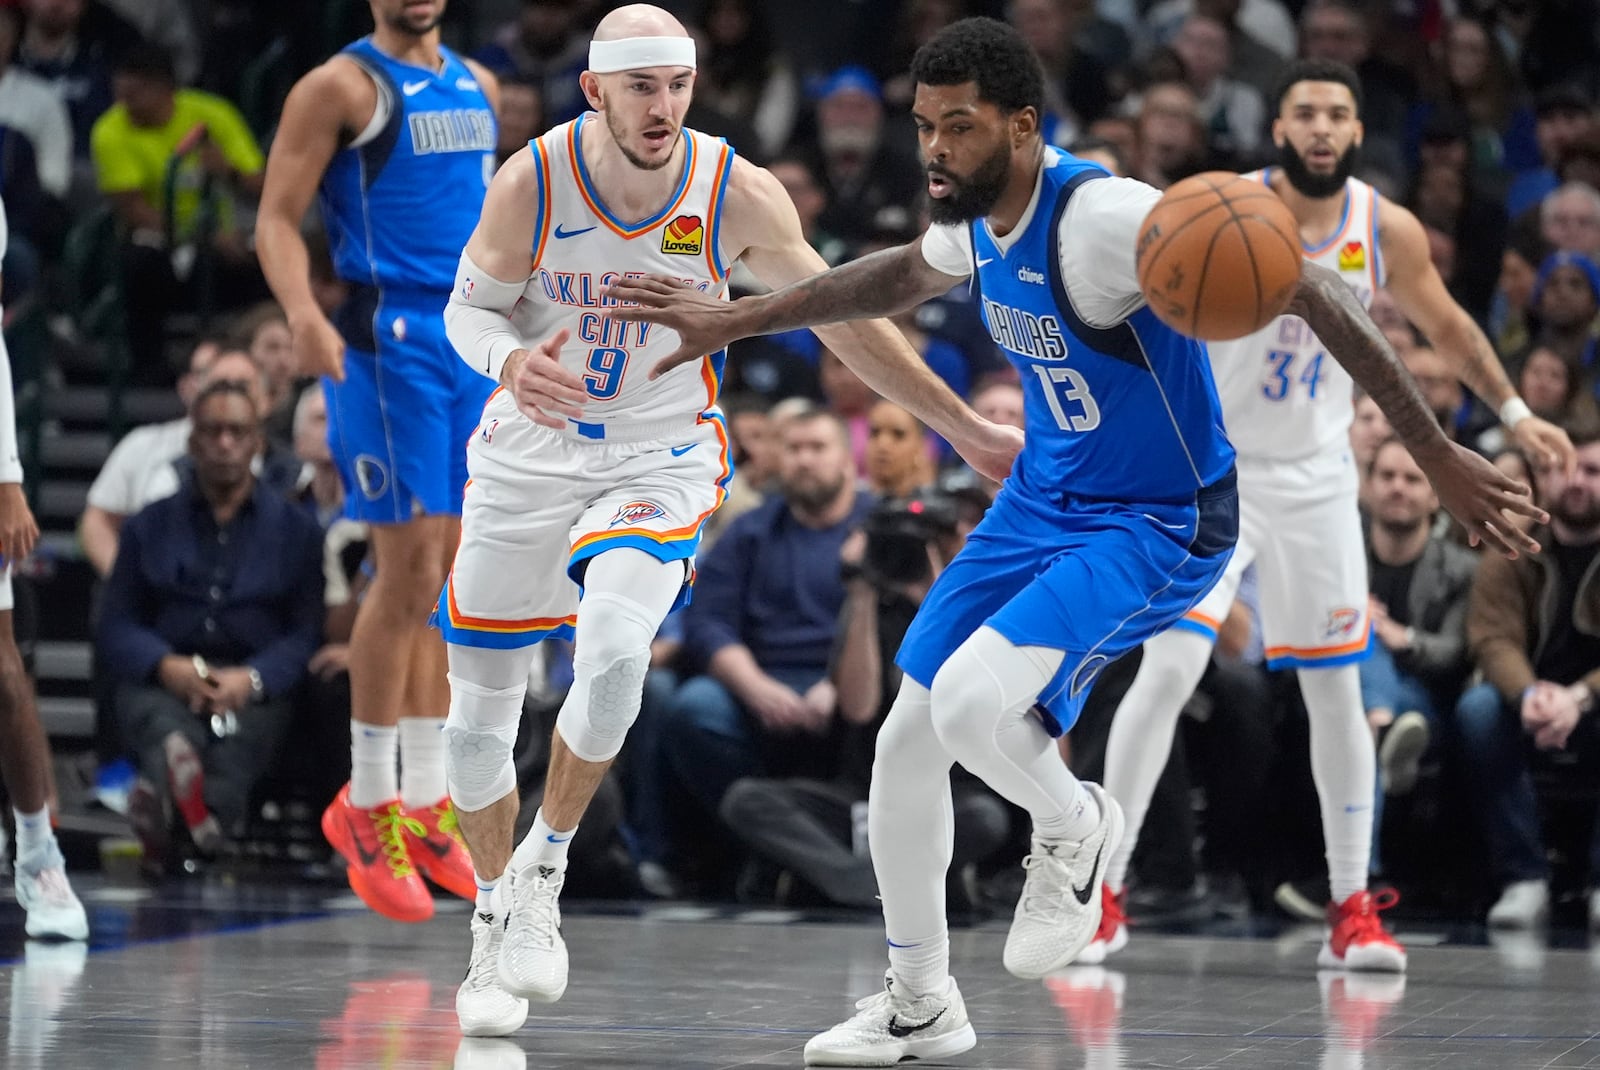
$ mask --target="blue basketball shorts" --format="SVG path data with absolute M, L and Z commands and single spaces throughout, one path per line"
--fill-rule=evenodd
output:
M 1051 735 L 1060 735 L 1075 723 L 1097 674 L 1105 665 L 1176 623 L 1223 575 L 1238 535 L 1238 507 L 1234 476 L 1231 472 L 1184 503 L 1128 503 L 1063 496 L 1053 501 L 1010 480 L 958 555 L 933 584 L 899 650 L 896 662 L 910 678 L 929 688 L 943 663 L 981 626 L 988 625 L 1016 645 L 1046 647 L 1065 652 L 1061 667 L 1039 697 L 1037 711 Z
M 445 334 L 443 312 L 448 294 L 354 286 L 348 298 L 333 319 L 346 343 L 344 381 L 323 380 L 329 416 L 328 442 L 346 488 L 346 514 L 353 519 L 378 524 L 402 523 L 423 515 L 461 515 L 466 473 L 466 445 L 496 384 L 461 361 Z

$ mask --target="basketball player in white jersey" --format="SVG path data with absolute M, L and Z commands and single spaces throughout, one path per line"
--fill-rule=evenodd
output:
M 25 495 L 22 465 L 19 458 L 15 400 L 8 350 L 0 336 L 0 780 L 10 798 L 17 837 L 14 881 L 16 900 L 25 912 L 25 933 L 30 939 L 51 938 L 79 941 L 88 939 L 87 913 L 68 882 L 64 859 L 53 831 L 48 804 L 52 790 L 50 746 L 38 715 L 34 692 L 13 633 L 12 564 L 29 556 L 40 532 Z M 9 235 L 4 206 L 0 204 L 0 258 L 5 252 Z
M 480 883 L 470 968 L 456 1000 L 463 1031 L 471 1036 L 509 1034 L 525 1021 L 528 998 L 551 1003 L 564 994 L 568 971 L 558 905 L 568 846 L 585 808 L 638 712 L 650 643 L 667 612 L 686 598 L 700 527 L 723 500 L 730 472 L 728 431 L 716 404 L 722 355 L 710 356 L 652 379 L 650 370 L 680 343 L 673 331 L 608 317 L 603 287 L 622 278 L 658 273 L 721 296 L 731 264 L 741 258 L 760 279 L 776 288 L 823 270 L 780 183 L 714 138 L 682 128 L 697 68 L 694 45 L 679 22 L 657 7 L 633 4 L 610 13 L 597 26 L 581 88 L 595 111 L 547 133 L 509 159 L 491 184 L 478 228 L 467 245 L 446 317 L 449 335 L 464 360 L 501 384 L 470 441 L 462 543 L 434 616 L 449 644 L 452 701 L 446 729 L 449 787 Z M 1021 443 L 1020 433 L 977 418 L 926 366 L 891 325 L 881 321 L 817 329 L 823 341 L 876 389 L 913 410 L 984 473 L 1003 477 Z M 511 849 L 518 802 L 511 758 L 533 644 L 550 635 L 575 636 L 575 681 L 558 716 L 543 803 L 525 840 Z
M 1319 793 L 1330 879 L 1329 936 L 1317 960 L 1322 968 L 1404 971 L 1406 954 L 1377 917 L 1390 900 L 1375 900 L 1367 888 L 1376 762 L 1359 694 L 1358 665 L 1368 644 L 1368 579 L 1357 500 L 1358 476 L 1347 442 L 1353 415 L 1353 383 L 1299 317 L 1283 316 L 1246 339 L 1208 345 L 1229 437 L 1237 449 L 1241 521 L 1238 546 L 1223 579 L 1177 626 L 1145 644 L 1143 661 L 1115 716 L 1108 745 L 1104 786 L 1124 807 L 1128 832 L 1106 867 L 1101 927 L 1079 962 L 1098 962 L 1127 943 L 1121 893 L 1141 822 L 1168 756 L 1179 713 L 1205 671 L 1221 620 L 1227 616 L 1244 570 L 1254 561 L 1259 569 L 1263 631 L 1269 668 L 1296 668 L 1309 717 L 1312 769 Z M 1350 176 L 1362 138 L 1359 80 L 1347 66 L 1325 61 L 1301 61 L 1286 73 L 1272 130 L 1282 164 L 1254 174 L 1286 201 L 1298 221 L 1306 259 L 1341 273 L 1365 304 L 1383 286 L 1473 392 L 1493 407 L 1535 464 L 1572 463 L 1574 454 L 1563 432 L 1533 415 L 1508 381 L 1492 346 L 1466 312 L 1453 301 L 1431 263 L 1425 233 L 1415 216 Z

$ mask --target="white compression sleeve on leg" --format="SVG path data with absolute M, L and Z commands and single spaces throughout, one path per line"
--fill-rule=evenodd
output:
M 906 676 L 878 734 L 868 805 L 868 841 L 881 898 L 891 965 L 899 982 L 916 994 L 940 991 L 948 974 L 949 958 L 944 881 L 953 853 L 954 819 L 949 773 L 952 761 L 933 729 L 929 690 Z
M 1156 786 L 1169 759 L 1178 720 L 1183 707 L 1203 676 L 1214 645 L 1206 637 L 1184 629 L 1171 629 L 1146 641 L 1137 675 L 1117 709 L 1110 730 L 1105 761 L 1105 789 L 1124 809 L 1125 833 L 1106 868 L 1105 880 L 1114 892 L 1122 892 L 1140 829 Z
M 445 738 L 447 783 L 452 801 L 461 810 L 471 812 L 488 807 L 516 789 L 513 750 L 521 717 L 528 665 L 533 653 L 533 647 L 510 650 L 486 649 L 449 644 L 448 650 L 451 703 L 443 734 Z
M 459 261 L 456 284 L 443 314 L 447 336 L 462 359 L 477 372 L 497 381 L 509 355 L 526 344 L 511 323 L 509 318 L 523 295 L 527 280 L 508 282 L 494 278 L 463 253 Z
M 956 650 L 938 671 L 932 689 L 932 722 L 948 754 L 1008 800 L 1028 811 L 1036 823 L 1059 820 L 1087 801 L 1087 816 L 1093 816 L 1093 802 L 1061 758 L 1054 739 L 1029 711 L 1059 667 L 1064 652 L 1042 647 L 1018 647 L 992 628 L 983 625 Z
M 1371 849 L 1376 766 L 1375 749 L 1361 703 L 1358 665 L 1323 669 L 1299 668 L 1298 677 L 1309 720 L 1311 766 L 1319 797 L 1332 896 L 1336 904 L 1366 888 Z
M 649 666 L 650 645 L 685 581 L 686 567 L 682 561 L 665 562 L 630 546 L 603 551 L 588 562 L 578 614 L 574 651 L 574 681 L 557 717 L 557 732 L 574 755 L 587 762 L 606 762 L 616 757 L 640 708 L 644 678 Z

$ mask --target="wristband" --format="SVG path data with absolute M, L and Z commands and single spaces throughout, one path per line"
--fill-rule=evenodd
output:
M 1519 396 L 1514 395 L 1501 406 L 1498 413 L 1501 423 L 1509 429 L 1514 429 L 1518 423 L 1534 415 L 1527 403 Z

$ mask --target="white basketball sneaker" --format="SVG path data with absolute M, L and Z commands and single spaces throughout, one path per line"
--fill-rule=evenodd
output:
M 939 1059 L 961 1054 L 976 1046 L 976 1038 L 954 978 L 948 980 L 943 992 L 918 997 L 898 990 L 891 971 L 885 975 L 884 990 L 857 1002 L 857 1014 L 807 1042 L 803 1054 L 807 1066 L 888 1067 L 906 1058 Z
M 472 948 L 468 970 L 456 996 L 456 1008 L 462 1034 L 467 1037 L 497 1037 L 512 1034 L 526 1022 L 529 1006 L 527 1000 L 513 995 L 500 984 L 498 977 L 498 963 L 505 930 L 504 908 L 499 913 L 475 911 L 471 920 Z
M 1103 910 L 1101 887 L 1104 865 L 1116 849 L 1123 834 L 1124 821 L 1120 805 L 1097 784 L 1084 783 L 1100 808 L 1101 822 L 1089 836 L 1080 842 L 1032 840 L 1032 852 L 1022 861 L 1027 874 L 1005 945 L 1003 959 L 1006 970 L 1019 978 L 1033 980 L 1074 962 L 1096 936 Z
M 506 871 L 511 880 L 511 906 L 498 958 L 498 977 L 501 985 L 514 996 L 547 1003 L 557 1002 L 565 992 L 568 976 L 568 953 L 560 932 L 561 920 L 558 899 L 564 880 L 564 871 L 552 866 L 536 864 L 520 872 Z
M 48 851 L 37 852 L 37 856 L 19 858 L 15 867 L 14 884 L 17 900 L 26 912 L 25 933 L 30 938 L 57 938 L 81 942 L 88 938 L 88 924 L 85 909 L 73 891 L 66 875 L 64 860 L 58 848 L 52 845 Z

